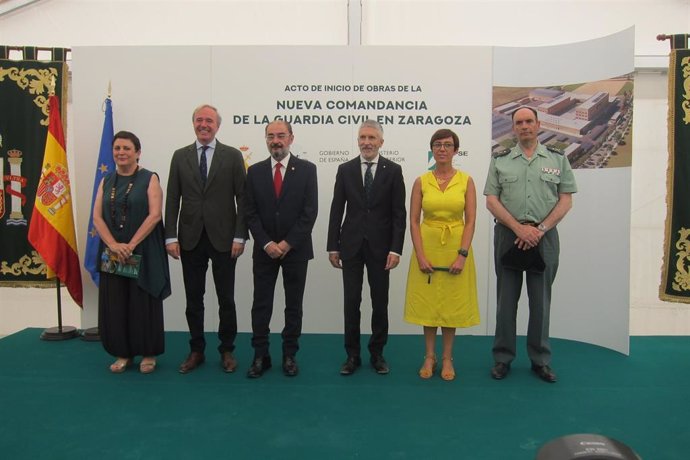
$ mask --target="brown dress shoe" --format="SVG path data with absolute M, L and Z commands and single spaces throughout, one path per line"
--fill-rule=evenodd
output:
M 226 373 L 234 373 L 237 367 L 237 362 L 232 352 L 226 351 L 221 354 L 221 364 L 223 368 Z
M 180 365 L 179 370 L 180 373 L 185 374 L 195 369 L 200 365 L 204 363 L 205 357 L 203 353 L 199 352 L 191 352 L 183 363 Z
M 247 378 L 258 378 L 262 376 L 264 372 L 272 367 L 271 359 L 270 356 L 264 356 L 262 357 L 255 357 L 254 360 L 247 373 Z
M 291 377 L 297 376 L 299 369 L 295 357 L 291 355 L 285 355 L 283 359 L 282 367 L 284 375 Z
M 357 356 L 348 356 L 346 360 L 342 366 L 340 370 L 340 375 L 350 375 L 355 372 L 357 368 L 361 366 L 361 358 Z
M 372 366 L 377 373 L 383 375 L 389 373 L 389 367 L 384 357 L 380 354 L 376 354 L 371 357 L 370 361 Z
M 553 371 L 548 365 L 540 366 L 533 363 L 531 369 L 540 379 L 548 383 L 555 383 L 557 380 L 557 376 Z
M 491 370 L 491 376 L 497 380 L 501 380 L 505 378 L 508 374 L 510 370 L 510 364 L 508 363 L 496 362 L 494 366 Z

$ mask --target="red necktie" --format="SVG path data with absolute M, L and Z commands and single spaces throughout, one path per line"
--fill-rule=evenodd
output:
M 283 179 L 282 180 L 281 167 L 281 163 L 276 163 L 275 169 L 274 180 L 274 186 L 275 194 L 277 198 L 279 197 L 281 192 Z

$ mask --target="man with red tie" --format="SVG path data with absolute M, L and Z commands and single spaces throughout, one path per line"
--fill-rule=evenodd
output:
M 311 234 L 317 216 L 318 206 L 316 166 L 289 153 L 294 138 L 291 125 L 287 121 L 278 120 L 267 124 L 265 131 L 265 137 L 270 157 L 248 168 L 245 198 L 245 215 L 248 227 L 253 237 L 253 273 L 254 289 L 252 312 L 252 345 L 255 351 L 253 362 L 247 374 L 248 378 L 258 378 L 272 366 L 269 350 L 269 326 L 272 314 L 275 286 L 279 270 L 282 269 L 285 298 L 285 323 L 282 333 L 282 369 L 285 376 L 296 376 L 299 370 L 295 357 L 299 347 L 298 340 L 301 334 L 303 301 L 307 272 L 308 261 L 314 257 Z

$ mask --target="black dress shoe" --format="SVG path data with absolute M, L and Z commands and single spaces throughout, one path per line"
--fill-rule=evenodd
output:
M 381 353 L 376 355 L 372 355 L 371 360 L 371 364 L 372 366 L 378 374 L 389 374 L 389 366 Z
M 257 378 L 261 377 L 266 370 L 270 369 L 272 365 L 270 356 L 264 356 L 262 357 L 256 357 L 253 361 L 247 373 L 247 378 Z
M 361 358 L 358 356 L 348 356 L 346 360 L 342 366 L 340 370 L 340 375 L 350 375 L 355 372 L 357 368 L 361 366 Z
M 297 363 L 294 356 L 290 355 L 285 355 L 283 359 L 282 367 L 284 375 L 291 377 L 298 375 L 299 369 Z
M 541 366 L 534 364 L 532 364 L 531 368 L 534 373 L 542 380 L 549 383 L 554 383 L 557 381 L 557 377 L 551 368 L 547 365 Z
M 510 370 L 510 364 L 508 363 L 497 362 L 491 370 L 491 375 L 494 379 L 498 380 L 502 380 L 506 377 Z
M 195 369 L 199 366 L 204 363 L 205 359 L 204 353 L 200 352 L 191 352 L 182 364 L 180 365 L 179 370 L 180 373 L 185 374 Z

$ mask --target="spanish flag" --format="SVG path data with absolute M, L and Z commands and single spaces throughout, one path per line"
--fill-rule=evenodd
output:
M 71 189 L 68 171 L 64 137 L 57 96 L 51 95 L 49 99 L 49 125 L 41 173 L 28 232 L 29 241 L 42 257 L 48 268 L 47 278 L 53 278 L 57 275 L 60 281 L 65 284 L 73 300 L 81 307 L 83 296 L 80 266 L 78 255 L 72 207 Z

